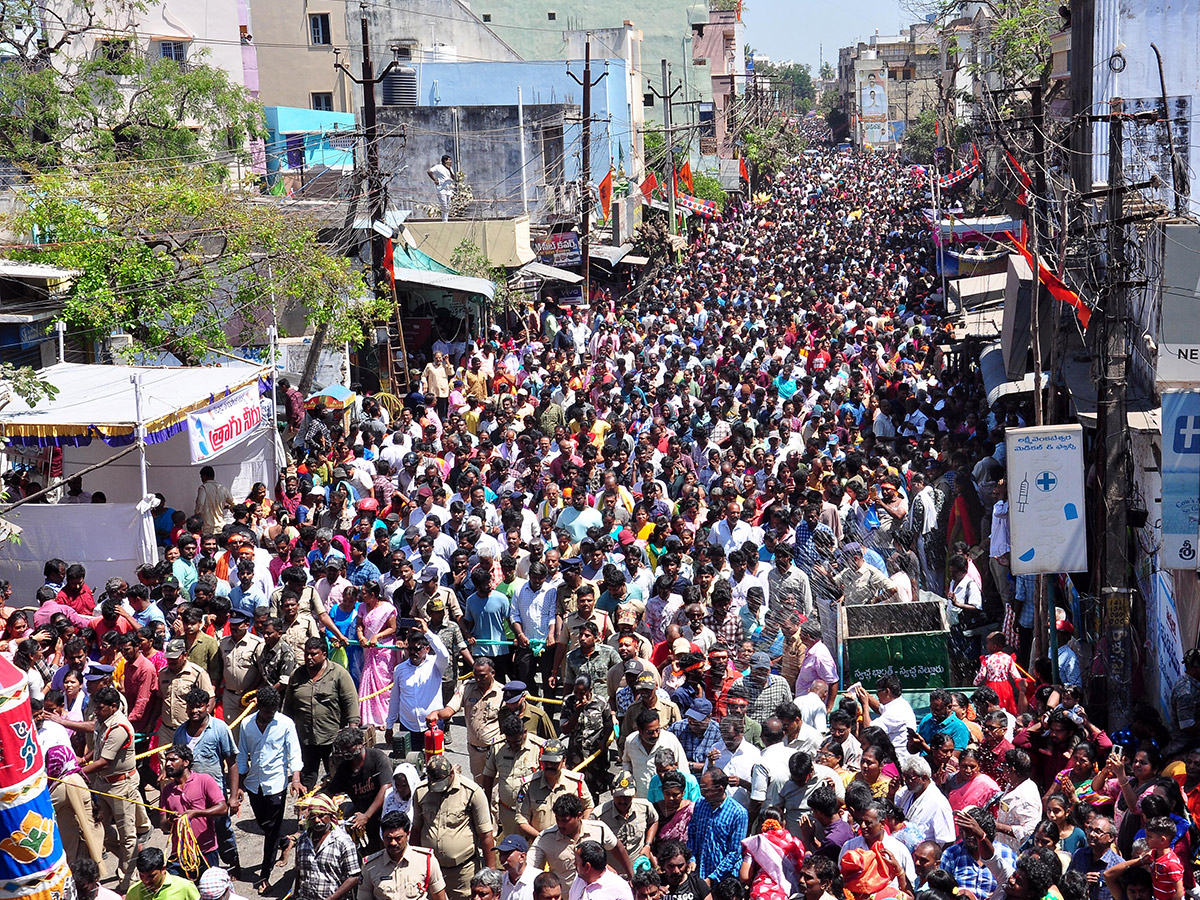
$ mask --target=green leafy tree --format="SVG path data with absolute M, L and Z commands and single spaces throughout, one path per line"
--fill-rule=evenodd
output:
M 15 232 L 40 234 L 47 244 L 15 253 L 15 257 L 80 270 L 66 298 L 63 315 L 68 324 L 99 339 L 119 329 L 132 335 L 134 350 L 168 350 L 187 363 L 197 363 L 208 350 L 248 342 L 271 318 L 273 304 L 280 314 L 303 308 L 311 325 L 324 325 L 329 342 L 362 344 L 371 320 L 389 314 L 389 304 L 368 298 L 361 275 L 347 258 L 329 254 L 317 241 L 317 223 L 298 214 L 282 213 L 272 202 L 256 201 L 250 192 L 215 183 L 201 168 L 175 167 L 167 177 L 147 178 L 140 166 L 108 166 L 103 175 L 79 176 L 56 173 L 34 175 L 23 206 L 2 223 Z
M 508 277 L 504 269 L 492 265 L 486 253 L 476 244 L 469 239 L 464 238 L 451 254 L 450 267 L 461 275 L 486 279 L 492 281 L 496 287 L 492 307 L 499 310 L 530 301 L 524 292 L 511 289 L 508 285 Z
M 265 135 L 261 106 L 224 71 L 211 65 L 206 50 L 192 50 L 185 62 L 155 57 L 141 49 L 132 24 L 145 9 L 141 2 L 81 0 L 49 5 L 41 0 L 5 0 L 0 23 L 0 156 L 28 170 L 68 167 L 77 169 L 118 161 L 201 163 L 223 176 L 231 162 L 248 161 L 250 142 Z
M 774 81 L 773 89 L 781 91 L 784 100 L 789 102 L 794 101 L 796 112 L 805 113 L 813 107 L 816 101 L 816 89 L 812 78 L 810 65 L 792 62 L 781 64 L 770 62 L 756 65 L 756 75 L 765 75 Z
M 723 207 L 727 199 L 727 193 L 715 175 L 707 172 L 698 172 L 693 174 L 693 195 L 699 198 L 713 201 L 717 203 L 719 208 Z
M 822 81 L 832 81 L 836 76 L 836 70 L 828 60 L 821 63 L 819 75 Z
M 778 122 L 771 122 L 764 126 L 749 129 L 744 136 L 744 149 L 746 158 L 754 164 L 757 172 L 773 175 L 805 149 L 806 143 L 801 137 Z

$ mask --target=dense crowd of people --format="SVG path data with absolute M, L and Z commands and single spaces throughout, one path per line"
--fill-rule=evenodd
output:
M 1024 423 L 1020 407 L 988 408 L 977 373 L 946 364 L 953 328 L 936 291 L 921 183 L 889 156 L 811 150 L 767 184 L 763 196 L 695 229 L 687 254 L 631 293 L 572 309 L 541 301 L 469 345 L 437 339 L 417 393 L 395 417 L 369 397 L 350 426 L 281 385 L 294 464 L 238 501 L 206 466 L 193 508 L 156 510 L 164 561 L 94 586 L 82 566 L 52 559 L 37 597 L 10 599 L 0 648 L 27 676 L 60 830 L 81 900 L 112 900 L 102 878 L 133 900 L 224 900 L 243 873 L 265 895 L 280 867 L 294 869 L 295 900 L 560 900 L 921 899 L 1177 900 L 1193 889 L 1194 815 L 1200 812 L 1200 726 L 1194 716 L 1200 654 L 1192 651 L 1165 725 L 1147 707 L 1117 742 L 1091 722 L 1069 617 L 1060 616 L 1057 666 L 1032 656 L 1033 589 L 1010 574 L 1003 430 Z M 843 605 L 944 603 L 954 664 L 944 680 L 971 690 L 933 690 L 918 717 L 897 674 L 848 685 L 839 670 L 838 609 Z M 265 840 L 262 859 L 246 859 L 232 824 L 246 803 Z M 168 852 L 147 845 L 154 826 L 170 833 Z M 304 827 L 284 838 L 289 809 Z

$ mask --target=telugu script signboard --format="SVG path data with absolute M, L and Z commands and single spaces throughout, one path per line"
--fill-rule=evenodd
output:
M 188 414 L 187 418 L 192 464 L 208 461 L 247 439 L 253 431 L 261 425 L 263 417 L 257 385 L 251 385 L 224 398 L 202 409 Z

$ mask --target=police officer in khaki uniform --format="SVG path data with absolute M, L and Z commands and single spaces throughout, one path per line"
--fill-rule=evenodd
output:
M 168 663 L 158 673 L 158 690 L 162 699 L 162 709 L 158 740 L 158 746 L 170 746 L 173 742 L 175 731 L 187 721 L 186 695 L 194 688 L 200 688 L 211 696 L 214 692 L 208 673 L 201 667 L 187 659 L 185 641 L 177 638 L 168 642 L 164 652 Z
M 381 826 L 384 850 L 367 858 L 363 863 L 361 878 L 357 891 L 357 900 L 417 900 L 422 897 L 431 900 L 446 900 L 446 886 L 439 863 L 431 850 L 409 845 L 411 823 L 407 814 L 393 810 L 382 818 Z
M 593 599 L 598 595 L 598 587 L 596 582 L 587 580 L 582 577 L 582 559 L 577 556 L 562 561 L 559 570 L 562 576 L 562 580 L 557 589 L 556 596 L 557 613 L 564 617 L 577 610 L 579 593 L 584 586 L 591 588 Z
M 434 565 L 425 565 L 418 573 L 418 587 L 414 593 L 412 603 L 412 616 L 416 618 L 428 618 L 427 607 L 430 600 L 436 596 L 444 600 L 448 616 L 462 628 L 463 612 L 453 589 L 439 585 L 440 573 Z
M 440 865 L 445 883 L 448 900 L 469 900 L 471 893 L 470 882 L 477 869 L 477 849 L 482 848 L 484 867 L 497 867 L 492 820 L 486 795 L 476 783 L 455 772 L 445 755 L 436 755 L 426 765 L 427 782 L 414 791 L 412 806 L 414 839 L 422 846 L 431 848 Z
M 615 631 L 611 620 L 606 612 L 596 609 L 596 590 L 590 585 L 581 585 L 576 596 L 576 609 L 565 616 L 563 627 L 558 633 L 558 642 L 555 649 L 556 669 L 561 674 L 565 673 L 565 660 L 569 652 L 579 646 L 579 627 L 586 622 L 593 622 L 598 630 L 600 643 L 606 641 Z
M 514 713 L 522 718 L 529 732 L 544 740 L 556 737 L 557 733 L 550 718 L 542 706 L 529 701 L 527 685 L 521 681 L 509 681 L 503 687 L 503 700 L 507 711 Z
M 249 631 L 250 618 L 245 613 L 234 610 L 229 615 L 230 634 L 221 638 L 219 645 L 219 656 L 222 674 L 222 705 L 225 722 L 232 723 L 240 716 L 244 708 L 242 698 L 245 693 L 256 688 L 262 680 L 259 661 L 264 648 L 264 639 Z M 237 741 L 240 724 L 232 732 Z
M 112 822 L 116 837 L 116 844 L 110 844 L 106 834 L 106 849 L 115 853 L 122 878 L 116 890 L 123 895 L 128 891 L 135 873 L 133 860 L 137 849 L 137 807 L 139 780 L 135 767 L 134 728 L 122 710 L 122 696 L 114 687 L 104 687 L 91 697 L 97 713 L 95 730 L 92 734 L 90 760 L 82 769 L 82 775 L 90 781 L 97 809 Z
M 527 732 L 524 720 L 519 716 L 511 713 L 503 716 L 500 723 L 502 739 L 493 744 L 486 759 L 484 769 L 478 783 L 491 798 L 493 786 L 497 786 L 497 818 L 500 834 L 507 836 L 519 832 L 516 822 L 516 811 L 521 790 L 539 769 L 539 757 L 543 744 L 541 739 Z
M 576 848 L 581 841 L 593 840 L 599 842 L 614 860 L 614 867 L 623 877 L 631 878 L 633 874 L 632 865 L 624 847 L 607 825 L 597 819 L 586 819 L 582 801 L 576 795 L 566 794 L 558 797 L 553 804 L 554 823 L 548 827 L 532 842 L 527 859 L 527 867 L 537 872 L 547 867 L 561 880 L 564 892 L 568 892 L 576 877 Z
M 589 814 L 594 806 L 591 794 L 581 775 L 564 769 L 565 747 L 561 740 L 554 739 L 544 742 L 540 756 L 540 771 L 532 777 L 518 796 L 518 802 L 515 812 L 516 825 L 522 835 L 532 842 L 541 832 L 554 823 L 553 807 L 556 800 L 563 795 L 572 795 L 578 797 L 583 806 L 585 815 Z
M 479 657 L 473 663 L 473 679 L 455 693 L 448 706 L 439 712 L 439 718 L 448 719 L 462 708 L 466 722 L 469 762 L 472 778 L 478 781 L 483 773 L 492 746 L 500 740 L 500 713 L 503 706 L 503 687 L 496 682 L 493 661 L 487 657 Z

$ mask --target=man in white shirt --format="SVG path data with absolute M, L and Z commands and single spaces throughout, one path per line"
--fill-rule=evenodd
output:
M 898 759 L 902 764 L 909 755 L 907 749 L 908 732 L 916 730 L 917 724 L 915 714 L 910 704 L 901 695 L 901 684 L 897 676 L 889 675 L 881 678 L 876 682 L 877 698 L 870 696 L 861 684 L 856 685 L 855 692 L 863 713 L 863 725 L 875 725 L 884 729 L 896 749 Z
M 902 773 L 905 787 L 896 794 L 895 802 L 904 811 L 907 821 L 906 830 L 913 829 L 913 841 L 933 840 L 944 846 L 956 841 L 956 830 L 953 819 L 953 812 L 948 800 L 937 787 L 931 787 L 932 775 L 928 762 L 920 756 L 912 755 L 902 765 Z
M 677 737 L 662 727 L 658 711 L 654 709 L 643 709 L 637 716 L 636 723 L 637 735 L 632 735 L 626 740 L 621 761 L 624 769 L 630 773 L 637 785 L 637 796 L 643 799 L 647 797 L 650 783 L 656 771 L 652 761 L 658 751 L 666 749 L 672 751 L 676 760 L 682 763 L 688 759 Z
M 900 841 L 886 833 L 884 805 L 879 801 L 872 801 L 866 808 L 861 821 L 861 834 L 847 841 L 841 848 L 839 860 L 852 850 L 859 849 L 869 849 L 881 843 L 884 849 L 891 853 L 904 872 L 909 884 L 914 884 L 916 880 L 916 873 L 910 852 Z M 899 883 L 894 878 L 889 884 L 894 887 L 899 887 Z
M 607 852 L 600 842 L 592 840 L 583 840 L 575 847 L 575 863 L 577 876 L 571 884 L 568 900 L 633 900 L 633 895 L 629 883 L 614 871 L 608 867 Z
M 443 155 L 439 163 L 427 169 L 427 174 L 436 186 L 438 202 L 441 209 L 443 222 L 448 221 L 450 213 L 454 189 L 453 158 L 449 155 Z
M 528 842 L 524 836 L 517 834 L 509 834 L 502 840 L 497 849 L 503 872 L 500 900 L 533 900 L 533 882 L 538 873 L 527 868 L 526 861 L 528 850 Z
M 713 748 L 720 753 L 714 761 L 710 758 L 705 768 L 720 768 L 729 778 L 728 795 L 748 809 L 751 816 L 757 819 L 757 813 L 766 797 L 768 782 L 768 773 L 761 763 L 760 751 L 744 739 L 744 718 L 737 716 L 725 716 L 720 725 L 722 743 Z
M 1028 753 L 1019 748 L 1007 751 L 1004 757 L 1003 769 L 1011 788 L 999 798 L 996 814 L 997 841 L 1018 852 L 1043 817 L 1042 797 L 1036 784 L 1031 778 L 1032 764 Z
M 740 517 L 741 511 L 737 501 L 730 501 L 727 505 L 725 511 L 725 517 L 711 528 L 708 537 L 709 545 L 720 546 L 728 553 L 740 548 L 743 543 L 752 539 L 753 529 L 749 523 L 742 521 Z
M 389 744 L 393 729 L 398 721 L 410 734 L 410 748 L 422 747 L 428 719 L 437 719 L 436 713 L 443 708 L 441 689 L 443 675 L 450 663 L 448 651 L 436 633 L 430 632 L 427 619 L 417 618 L 417 629 L 410 634 L 408 640 L 408 658 L 395 667 L 386 725 Z

